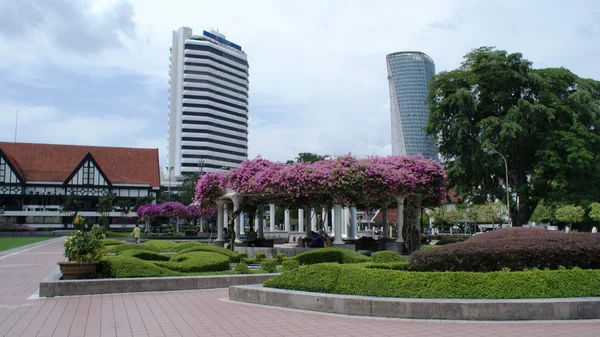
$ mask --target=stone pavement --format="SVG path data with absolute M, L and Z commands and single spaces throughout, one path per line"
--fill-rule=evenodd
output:
M 98 337 L 121 336 L 335 336 L 527 336 L 560 336 L 595 337 L 600 335 L 600 321 L 538 322 L 463 322 L 385 319 L 325 314 L 229 302 L 227 289 L 171 292 L 116 294 L 39 299 L 34 297 L 39 282 L 56 267 L 56 262 L 62 260 L 62 239 L 57 239 L 30 249 L 0 257 L 0 336 L 32 336 L 45 337 L 72 336 L 77 337 L 94 336 Z

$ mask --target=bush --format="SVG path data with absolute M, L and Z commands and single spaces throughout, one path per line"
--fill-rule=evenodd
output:
M 280 253 L 276 255 L 276 260 L 278 265 L 282 265 L 283 263 L 287 258 L 286 254 Z
M 248 258 L 248 254 L 246 253 L 239 253 L 238 256 L 239 260 L 242 261 L 244 259 Z
M 100 240 L 102 239 L 103 235 L 98 229 L 94 229 L 88 232 L 84 232 L 79 230 L 75 231 L 64 240 L 64 255 L 68 261 L 74 262 L 93 261 L 98 261 L 106 253 Z
M 366 268 L 375 269 L 379 269 L 400 270 L 410 270 L 410 266 L 408 262 L 409 261 L 403 260 L 405 261 L 401 261 L 386 263 L 367 263 L 363 265 Z
M 353 263 L 369 262 L 370 258 L 359 253 L 350 250 L 338 248 L 324 248 L 306 252 L 305 252 L 294 257 L 301 265 L 307 265 L 320 263 L 335 262 L 342 264 Z
M 401 262 L 405 261 L 407 260 L 395 252 L 391 251 L 379 251 L 371 254 L 371 258 L 373 262 L 380 263 Z
M 270 279 L 265 283 L 266 287 L 305 291 L 367 296 L 411 298 L 506 299 L 587 297 L 600 296 L 600 270 L 533 270 L 517 272 L 502 271 L 485 273 L 463 272 L 415 272 L 367 268 L 363 265 L 316 264 L 285 272 Z
M 257 252 L 259 253 L 256 253 L 254 260 L 257 262 L 255 263 L 260 263 L 262 260 L 266 258 L 266 254 L 261 252 Z
M 335 263 L 326 263 L 322 264 L 316 264 L 303 267 L 288 271 L 273 277 L 265 282 L 263 286 L 268 287 L 304 291 L 333 293 L 339 276 L 342 269 L 342 265 Z
M 262 271 L 269 273 L 273 273 L 277 271 L 276 259 L 263 259 L 260 264 L 260 267 Z
M 461 242 L 463 242 L 467 240 L 467 238 L 461 237 L 442 237 L 439 241 L 434 244 L 437 245 L 437 246 L 451 244 Z
M 239 261 L 247 264 L 254 264 L 256 263 L 254 259 L 248 258 L 244 258 Z
M 137 244 L 124 244 L 120 245 L 115 245 L 106 247 L 106 252 L 109 253 L 113 253 L 118 254 L 125 251 L 130 250 L 140 250 L 154 252 L 159 253 L 160 251 L 155 247 L 149 245 Z
M 102 245 L 107 246 L 111 246 L 125 244 L 125 242 L 115 239 L 102 239 L 101 241 Z
M 151 246 L 157 248 L 159 251 L 164 252 L 174 252 L 175 247 L 179 246 L 176 242 L 163 240 L 150 240 L 145 242 L 141 245 Z
M 411 269 L 422 271 L 473 271 L 480 272 L 497 271 L 507 268 L 515 271 L 534 268 L 545 269 L 557 269 L 562 266 L 569 268 L 578 267 L 584 269 L 600 269 L 600 235 L 589 233 L 574 235 L 569 235 L 559 232 L 542 229 L 513 227 L 494 231 L 475 236 L 464 242 L 443 246 L 433 249 L 414 252 L 409 258 Z
M 189 248 L 184 249 L 179 252 L 179 254 L 183 254 L 193 252 L 203 251 L 204 252 L 211 252 L 227 256 L 229 258 L 230 262 L 235 263 L 240 261 L 238 254 L 222 247 L 211 245 L 197 245 L 197 246 Z
M 105 277 L 116 278 L 127 278 L 150 277 L 180 276 L 181 274 L 165 268 L 160 267 L 151 262 L 142 260 L 131 256 L 120 256 L 111 256 L 102 258 L 103 265 L 103 269 Z
M 250 274 L 251 272 L 247 264 L 242 262 L 235 264 L 233 271 L 237 274 Z
M 130 232 L 120 232 L 106 231 L 105 235 L 106 235 L 107 238 L 117 238 L 117 237 L 121 238 L 130 237 Z
M 287 259 L 282 262 L 282 267 L 283 271 L 288 271 L 299 268 L 299 263 L 297 260 L 291 259 Z
M 179 243 L 174 247 L 172 249 L 173 252 L 177 252 L 177 253 L 187 249 L 192 248 L 203 246 L 208 246 L 208 244 L 197 242 L 186 242 L 184 243 Z
M 137 258 L 142 260 L 151 261 L 169 261 L 171 257 L 164 255 L 158 254 L 158 253 L 140 250 L 129 250 L 121 253 L 119 256 L 124 256 Z
M 224 271 L 229 270 L 229 258 L 221 254 L 209 252 L 197 251 L 187 253 L 174 256 L 167 262 L 162 262 L 158 261 L 153 263 L 156 265 L 176 272 L 183 273 L 212 272 L 215 271 Z

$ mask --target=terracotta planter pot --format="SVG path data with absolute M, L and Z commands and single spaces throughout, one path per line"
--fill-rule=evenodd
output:
M 73 279 L 77 279 L 94 278 L 97 274 L 99 263 L 98 261 L 93 261 L 89 262 L 58 262 L 61 272 L 63 276 L 62 279 L 69 280 Z

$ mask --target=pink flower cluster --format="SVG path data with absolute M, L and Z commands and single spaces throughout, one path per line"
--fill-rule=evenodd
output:
M 279 196 L 284 202 L 300 207 L 318 207 L 339 203 L 350 206 L 381 206 L 393 203 L 396 196 L 416 194 L 422 196 L 424 204 L 431 205 L 439 203 L 445 196 L 446 175 L 442 167 L 437 161 L 420 156 L 408 157 L 395 156 L 358 159 L 350 155 L 309 163 L 282 164 L 259 158 L 243 162 L 240 167 L 224 173 L 210 173 L 200 177 L 196 189 L 196 201 L 201 209 L 214 208 L 216 199 L 221 196 L 227 187 L 239 193 L 249 195 L 266 195 Z
M 158 217 L 179 218 L 193 219 L 196 218 L 203 218 L 208 220 L 214 218 L 216 214 L 216 208 L 211 208 L 203 209 L 193 204 L 186 206 L 179 202 L 169 202 L 161 204 L 148 204 L 138 207 L 137 212 L 138 216 L 150 218 Z

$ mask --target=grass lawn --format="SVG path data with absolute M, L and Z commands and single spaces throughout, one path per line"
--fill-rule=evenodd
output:
M 3 251 L 23 246 L 29 244 L 43 241 L 53 238 L 51 237 L 0 237 L 0 251 Z

